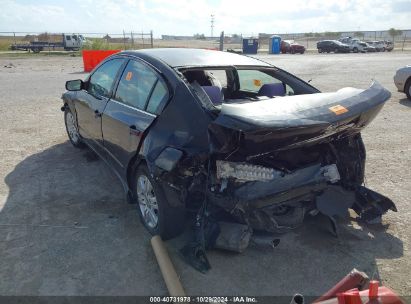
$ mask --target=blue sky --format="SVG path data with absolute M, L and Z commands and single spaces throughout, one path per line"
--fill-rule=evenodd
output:
M 217 0 L 126 0 L 119 1 L 109 0 L 73 0 L 69 1 L 33 0 L 0 0 L 0 31 L 44 32 L 91 32 L 120 33 L 124 30 L 128 31 L 154 31 L 155 37 L 164 34 L 190 35 L 197 33 L 210 34 L 210 15 L 215 14 L 215 34 L 223 30 L 228 34 L 241 33 L 248 35 L 261 32 L 272 33 L 311 32 L 355 30 L 383 30 L 393 27 L 403 29 L 411 29 L 411 0 L 393 0 L 389 1 L 375 0 L 330 0 L 326 1 L 312 0 L 257 0 L 251 1 Z

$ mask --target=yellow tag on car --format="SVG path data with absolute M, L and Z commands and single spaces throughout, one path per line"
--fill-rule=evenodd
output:
M 255 79 L 253 80 L 254 86 L 261 87 L 262 85 L 262 81 L 257 79 Z
M 340 115 L 344 113 L 348 112 L 348 109 L 340 105 L 336 105 L 334 106 L 329 108 L 329 110 L 336 114 L 336 115 Z
M 127 81 L 131 80 L 133 74 L 130 70 L 126 75 L 126 79 Z

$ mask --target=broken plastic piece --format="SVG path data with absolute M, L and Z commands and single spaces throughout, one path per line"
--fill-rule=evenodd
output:
M 323 175 L 327 178 L 329 182 L 334 183 L 338 182 L 340 179 L 340 175 L 337 166 L 334 164 L 333 164 L 326 166 L 322 167 Z
M 259 247 L 265 247 L 271 249 L 273 249 L 279 245 L 280 241 L 280 239 L 278 238 L 274 238 L 273 235 L 269 234 L 270 235 L 264 235 L 260 233 L 258 234 L 254 233 L 251 238 L 251 239 L 250 243 L 255 245 Z
M 207 258 L 205 251 L 202 247 L 197 244 L 193 243 L 184 246 L 180 251 L 181 254 L 186 263 L 190 265 L 195 269 L 201 272 L 202 273 L 206 273 L 210 268 L 211 270 L 211 266 Z
M 221 249 L 228 250 L 241 253 L 248 247 L 252 234 L 252 229 L 247 225 L 240 224 L 236 223 L 224 222 L 219 222 L 220 229 L 220 233 L 217 238 L 215 242 L 215 248 Z

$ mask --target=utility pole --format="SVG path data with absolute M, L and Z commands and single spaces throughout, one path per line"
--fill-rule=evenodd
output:
M 211 14 L 211 37 L 213 37 L 214 26 L 215 18 L 214 14 Z

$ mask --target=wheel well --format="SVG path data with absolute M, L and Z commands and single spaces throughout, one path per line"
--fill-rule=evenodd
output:
M 409 77 L 408 78 L 405 82 L 404 88 L 404 92 L 406 88 L 409 83 L 411 83 L 411 76 Z
M 136 167 L 141 165 L 142 164 L 146 164 L 146 162 L 144 158 L 140 155 L 137 152 L 137 154 L 133 156 L 133 157 L 129 162 L 128 166 L 127 167 L 127 171 L 126 175 L 128 188 L 131 189 L 131 181 L 133 172 Z M 133 199 L 132 196 L 131 192 L 127 195 L 132 197 L 129 198 Z M 134 202 L 136 201 L 134 200 L 133 200 Z

